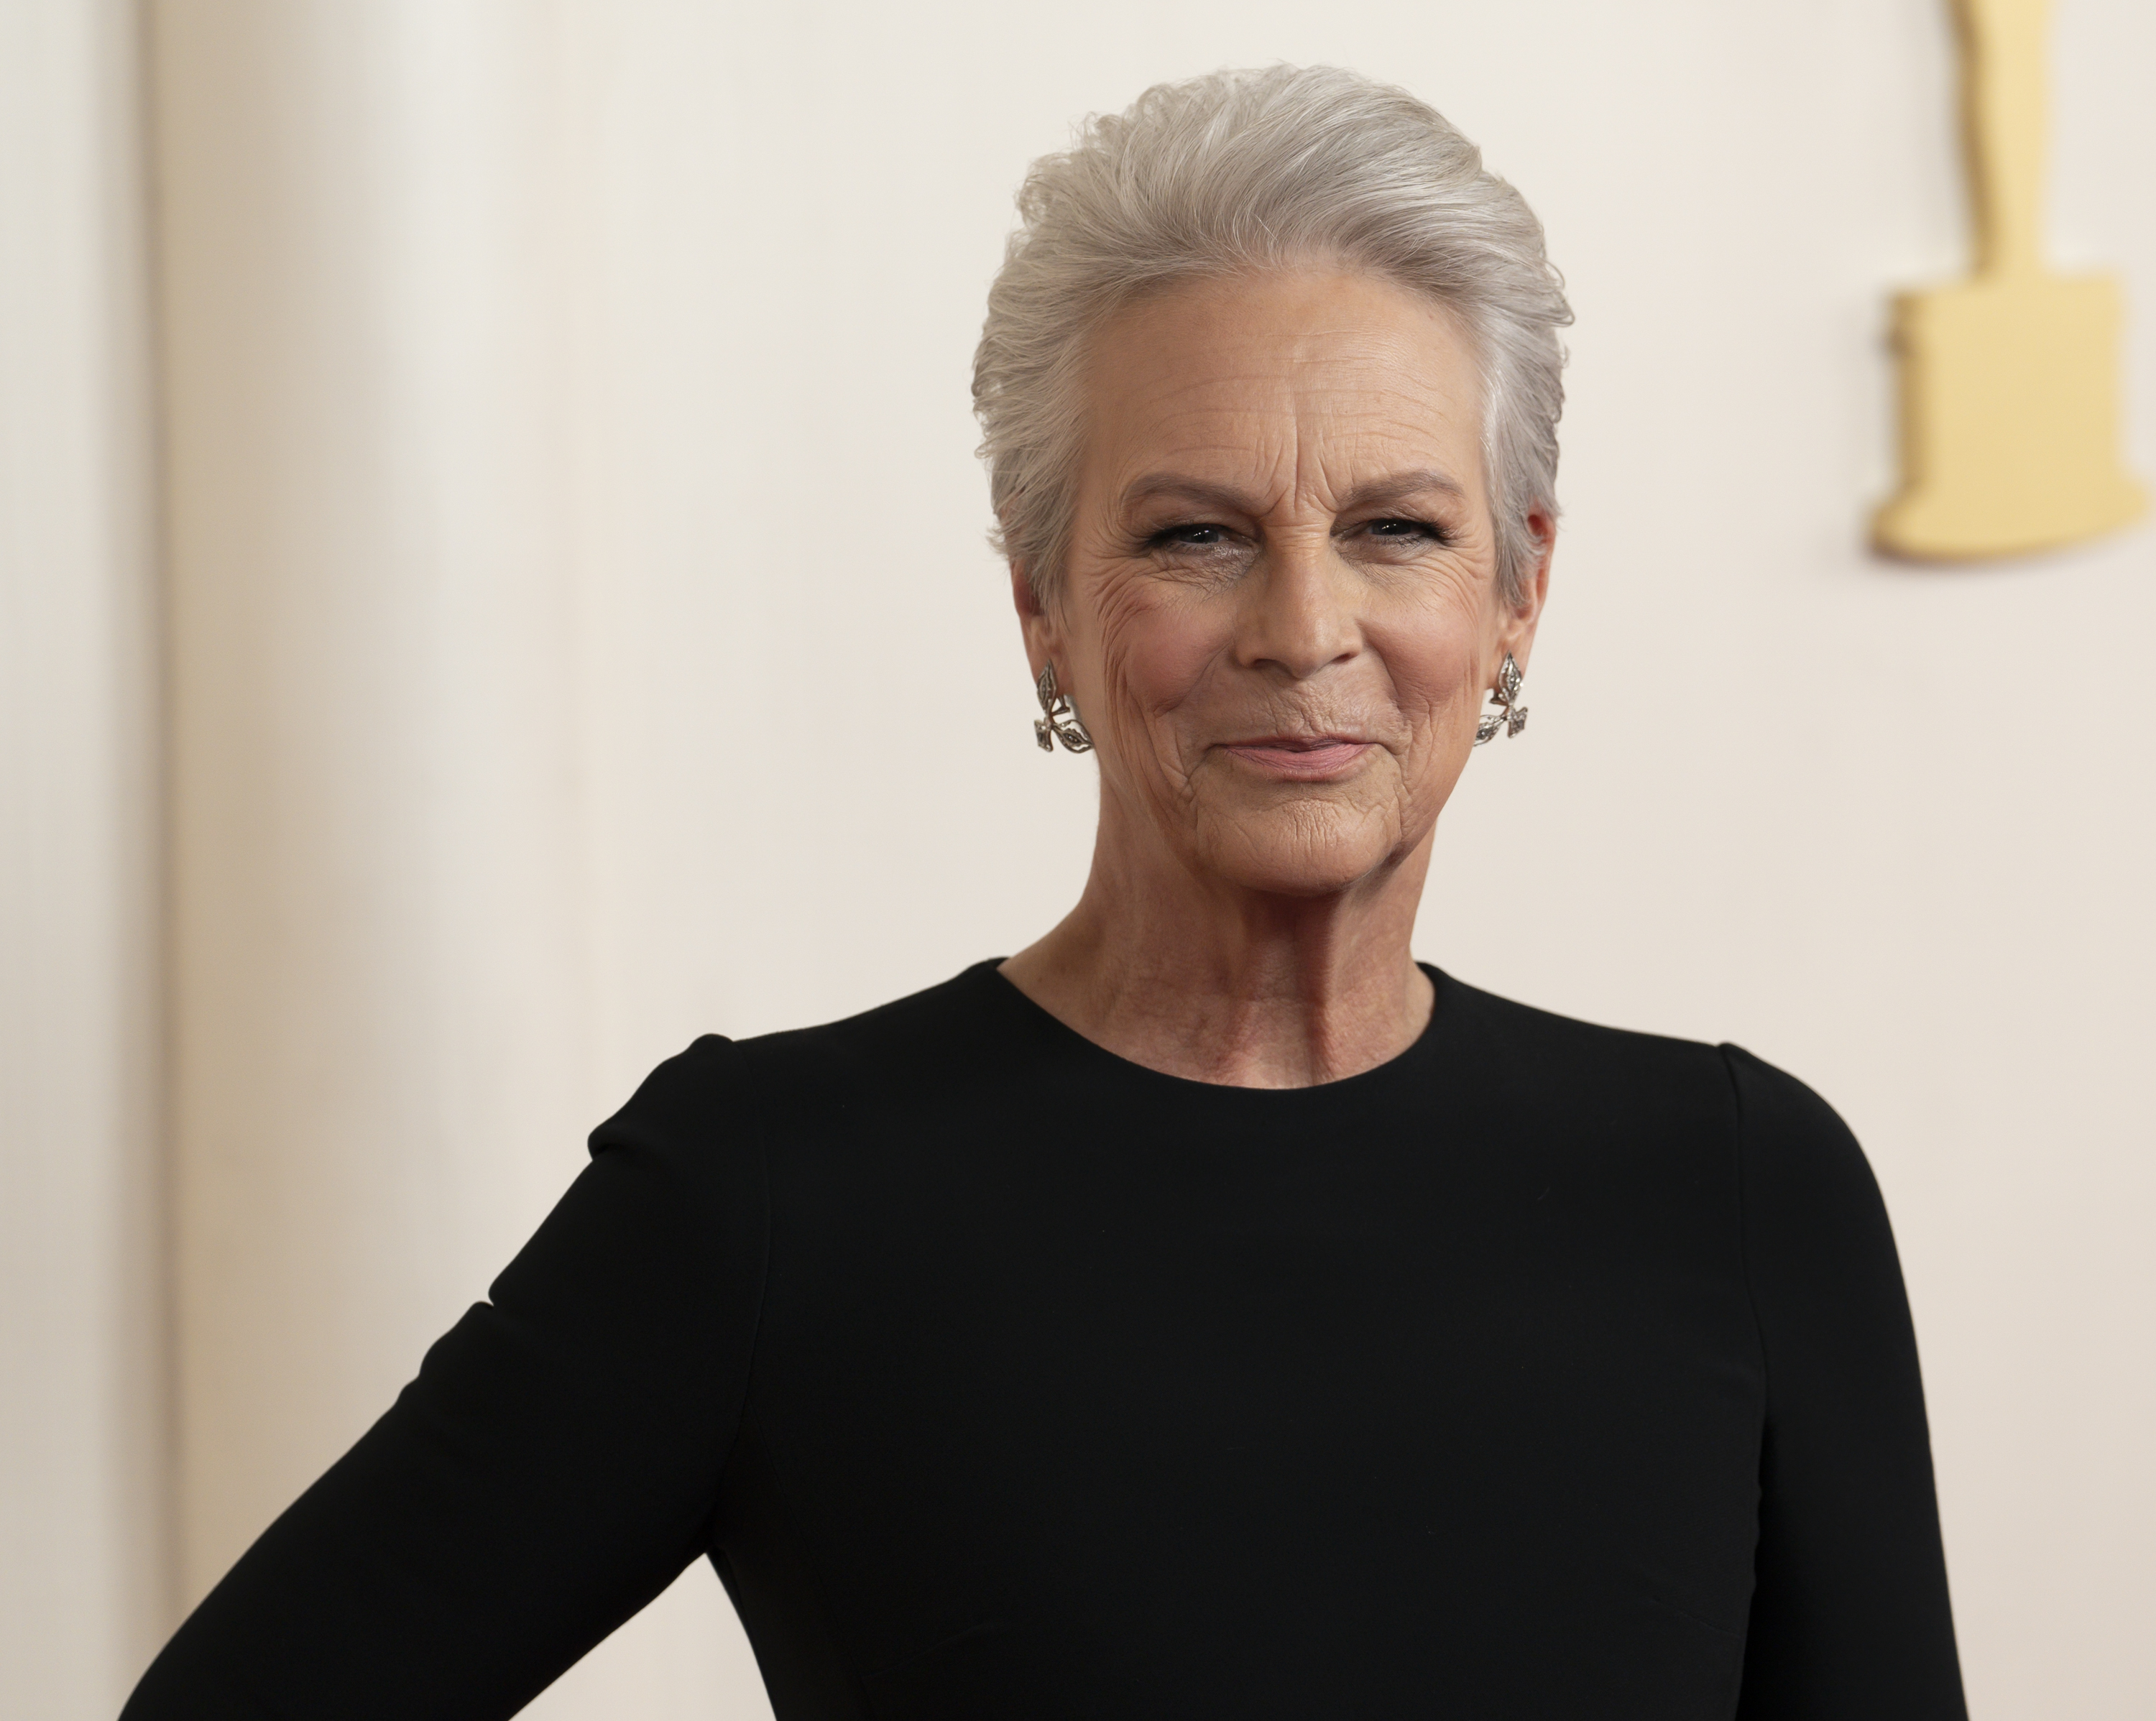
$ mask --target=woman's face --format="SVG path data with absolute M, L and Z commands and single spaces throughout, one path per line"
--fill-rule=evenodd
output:
M 1341 892 L 1405 860 L 1425 843 L 1470 752 L 1478 713 L 1508 649 L 1525 665 L 1542 596 L 1552 521 L 1536 525 L 1546 551 L 1524 607 L 1500 598 L 1481 445 L 1481 388 L 1472 351 L 1445 310 L 1370 275 L 1313 269 L 1187 284 L 1140 302 L 1106 327 L 1091 356 L 1088 426 L 1063 592 L 1045 612 L 1014 581 L 1035 671 L 1050 659 L 1097 743 L 1108 840 L 1140 843 L 1200 874 L 1266 892 L 1308 896 Z

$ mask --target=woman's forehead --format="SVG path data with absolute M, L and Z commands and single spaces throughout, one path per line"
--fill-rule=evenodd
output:
M 1087 480 L 1096 499 L 1129 502 L 1165 494 L 1177 484 L 1235 487 L 1356 489 L 1419 472 L 1467 489 L 1480 478 L 1480 377 L 1471 350 L 1451 318 L 1432 302 L 1369 275 L 1296 274 L 1199 282 L 1149 298 L 1110 323 L 1095 346 L 1089 374 Z

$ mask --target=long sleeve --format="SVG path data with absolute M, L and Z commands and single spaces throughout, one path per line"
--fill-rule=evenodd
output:
M 757 1132 L 733 1103 L 735 1048 L 711 1037 L 658 1069 L 624 1109 L 593 1135 L 593 1160 L 481 1303 L 429 1350 L 417 1378 L 354 1447 L 275 1522 L 188 1619 L 140 1683 L 122 1721 L 220 1721 L 239 1717 L 470 1721 L 511 1715 L 707 1549 L 721 1470 L 746 1391 L 767 1250 L 767 1193 Z
M 1748 1721 L 1960 1721 L 1965 1714 L 1952 1624 L 1915 1339 L 1887 1216 L 1866 1161 L 1841 1120 L 1807 1088 L 1735 1047 L 1725 1048 L 1741 1114 L 1740 1168 L 1747 1273 L 1765 1357 L 1767 1391 L 1756 1577 L 1738 1715 Z

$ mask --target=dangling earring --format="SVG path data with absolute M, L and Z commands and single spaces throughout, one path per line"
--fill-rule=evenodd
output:
M 1500 710 L 1481 715 L 1478 720 L 1474 745 L 1479 745 L 1494 738 L 1502 729 L 1508 738 L 1521 734 L 1527 723 L 1528 709 L 1514 703 L 1525 678 L 1509 651 L 1504 658 L 1496 684 L 1490 694 Z
M 1070 696 L 1060 691 L 1052 661 L 1043 668 L 1036 683 L 1036 693 L 1045 715 L 1033 724 L 1038 745 L 1042 750 L 1053 753 L 1055 740 L 1060 740 L 1066 750 L 1076 755 L 1091 750 L 1095 744 Z

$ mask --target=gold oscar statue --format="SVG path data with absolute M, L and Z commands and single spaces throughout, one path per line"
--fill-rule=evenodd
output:
M 2146 498 L 2120 463 L 2120 290 L 2110 276 L 2061 276 L 2044 268 L 2041 238 L 2046 99 L 2046 38 L 2049 0 L 1956 0 L 1962 39 L 1968 147 L 1974 194 L 1977 266 L 1969 280 L 1897 298 L 1893 335 L 1902 360 L 1902 491 L 1876 516 L 1875 542 L 1889 553 L 1930 560 L 1954 561 L 2004 556 L 2067 545 L 2121 527 L 2143 512 Z

